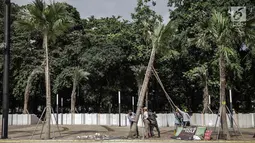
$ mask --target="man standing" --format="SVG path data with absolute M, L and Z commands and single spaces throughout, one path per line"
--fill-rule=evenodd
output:
M 148 117 L 148 111 L 147 107 L 144 107 L 143 110 L 143 120 L 145 127 L 145 135 L 144 133 L 145 138 L 149 138 L 151 136 L 150 133 L 150 123 Z
M 135 122 L 135 118 L 136 114 L 130 110 L 129 109 L 128 114 L 127 116 L 130 123 L 130 129 L 131 129 L 134 122 Z M 136 127 L 137 137 L 139 136 L 138 127 L 139 126 Z
M 130 110 L 129 109 L 128 114 L 127 116 L 130 123 L 130 130 L 132 126 L 135 121 L 135 113 Z
M 176 133 L 177 132 L 177 128 L 182 125 L 182 117 L 180 113 L 179 113 L 177 109 L 176 110 L 175 114 L 174 112 L 175 120 L 175 128 L 174 132 Z
M 155 112 L 154 113 L 150 111 L 147 113 L 149 114 L 150 128 L 150 132 L 151 136 L 154 136 L 154 132 L 153 131 L 154 127 L 155 127 L 158 133 L 158 139 L 160 136 L 160 131 L 158 126 L 157 119 L 156 120 L 157 116 Z

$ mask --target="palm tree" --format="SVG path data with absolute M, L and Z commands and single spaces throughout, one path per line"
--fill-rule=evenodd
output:
M 208 113 L 209 109 L 208 111 L 209 103 L 209 96 L 208 85 L 209 81 L 208 76 L 208 68 L 206 64 L 204 64 L 198 67 L 196 67 L 184 73 L 184 76 L 190 80 L 192 81 L 198 78 L 202 80 L 201 85 L 201 86 L 205 87 L 203 89 L 203 101 L 204 113 Z
M 28 104 L 30 91 L 32 86 L 32 82 L 33 82 L 35 76 L 39 74 L 42 74 L 43 72 L 43 68 L 39 67 L 38 67 L 34 69 L 29 76 L 27 80 L 27 84 L 25 90 L 24 99 L 24 103 L 23 114 L 29 113 L 28 112 Z
M 85 71 L 84 70 L 77 67 L 76 67 L 74 68 L 73 69 L 73 73 L 72 77 L 73 75 L 72 81 L 73 79 L 73 87 L 71 95 L 71 107 L 72 119 L 72 123 L 74 120 L 75 107 L 76 101 L 76 89 L 80 82 L 83 78 L 88 79 L 89 73 Z
M 140 112 L 144 102 L 144 97 L 145 97 L 148 86 L 148 83 L 151 76 L 152 67 L 155 60 L 156 50 L 159 46 L 161 38 L 161 36 L 164 30 L 164 25 L 160 23 L 159 23 L 155 26 L 153 34 L 151 31 L 148 31 L 149 34 L 152 42 L 152 49 L 148 65 L 146 71 L 142 86 L 139 96 L 138 101 L 138 105 L 136 113 L 135 121 L 134 124 L 133 124 L 128 136 L 131 137 L 135 136 L 136 134 L 136 129 L 140 114 Z
M 49 40 L 53 40 L 57 36 L 61 34 L 70 26 L 70 22 L 72 21 L 67 12 L 64 5 L 65 4 L 52 2 L 49 6 L 44 1 L 44 0 L 35 0 L 32 4 L 25 7 L 21 12 L 20 19 L 18 22 L 18 24 L 27 30 L 35 30 L 40 31 L 43 37 L 43 47 L 45 51 L 45 73 L 46 101 L 46 138 L 49 139 L 50 137 L 50 128 L 51 108 L 51 93 L 50 84 L 49 63 L 49 59 L 48 42 Z
M 213 11 L 212 17 L 210 22 L 209 30 L 213 37 L 217 46 L 217 52 L 219 65 L 220 81 L 220 106 L 221 120 L 220 118 L 221 123 L 221 127 L 223 131 L 223 132 L 227 137 L 227 139 L 230 139 L 230 136 L 227 123 L 226 110 L 226 95 L 225 91 L 226 87 L 226 63 L 229 62 L 229 56 L 233 56 L 235 52 L 234 53 L 234 49 L 230 46 L 232 46 L 232 41 L 236 37 L 231 37 L 235 35 L 235 30 L 232 23 L 231 25 L 230 19 L 219 12 L 215 11 Z
M 212 40 L 215 44 L 216 57 L 217 57 L 219 67 L 220 83 L 220 105 L 219 110 L 221 114 L 221 120 L 220 118 L 221 125 L 222 131 L 223 129 L 223 134 L 226 135 L 227 139 L 230 139 L 230 136 L 227 123 L 226 110 L 226 96 L 225 92 L 226 86 L 226 66 L 231 63 L 230 62 L 230 57 L 236 58 L 237 56 L 235 49 L 233 48 L 235 43 L 233 42 L 239 41 L 242 36 L 242 30 L 239 28 L 234 26 L 231 22 L 228 16 L 225 16 L 221 13 L 214 10 L 212 14 L 212 16 L 209 22 L 209 26 L 207 28 L 204 33 L 200 34 L 200 36 L 197 42 L 198 46 L 205 46 L 206 40 L 207 39 L 212 39 Z

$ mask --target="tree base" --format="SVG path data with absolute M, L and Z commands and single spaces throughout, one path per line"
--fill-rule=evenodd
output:
M 227 140 L 229 140 L 227 136 L 227 134 L 225 134 L 222 132 L 221 132 L 218 137 L 218 139 Z
M 46 111 L 48 107 L 45 107 L 37 123 L 35 130 L 34 130 L 32 135 L 31 138 L 32 140 L 33 138 L 33 137 L 38 126 L 41 121 L 43 125 L 41 130 L 40 137 L 42 140 L 42 134 L 44 127 L 46 119 L 45 121 L 42 121 L 43 115 L 46 114 Z M 61 131 L 60 133 L 59 127 L 57 123 L 56 117 L 55 117 L 53 108 L 51 107 L 50 111 L 51 109 L 51 113 L 53 113 L 53 116 L 55 120 L 60 137 L 61 135 Z M 55 139 L 55 133 L 53 130 L 54 137 Z
M 128 135 L 127 138 L 129 138 L 133 139 L 138 138 L 138 133 L 137 135 L 136 131 L 134 131 L 130 130 Z

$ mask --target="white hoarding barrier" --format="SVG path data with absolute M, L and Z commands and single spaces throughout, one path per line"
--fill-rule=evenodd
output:
M 58 123 L 61 124 L 63 120 L 63 125 L 72 125 L 70 124 L 79 125 L 102 125 L 115 126 L 119 126 L 119 114 L 98 114 L 96 113 L 92 114 L 84 113 L 80 113 L 78 114 L 74 114 L 74 118 L 73 122 L 71 121 L 72 117 L 71 114 L 59 114 L 58 117 Z M 28 125 L 35 124 L 37 123 L 39 119 L 36 115 L 32 114 L 9 114 L 8 124 L 11 125 Z M 214 114 L 203 114 L 193 113 L 191 116 L 191 125 L 200 126 L 211 126 L 211 127 L 215 126 L 216 120 L 218 115 Z M 255 115 L 254 113 L 244 114 L 240 113 L 238 114 L 234 114 L 233 117 L 234 123 L 233 121 L 234 128 L 236 125 L 235 122 L 241 128 L 250 128 L 255 127 Z M 157 115 L 157 119 L 159 127 L 166 127 L 170 126 L 170 127 L 174 126 L 175 118 L 174 114 L 170 113 L 171 114 L 164 114 L 158 113 Z M 126 114 L 121 114 L 121 126 L 130 126 L 130 124 Z M 51 124 L 56 124 L 56 114 L 52 114 L 51 119 Z M 142 127 L 142 120 L 140 115 L 138 123 L 138 126 Z M 227 115 L 228 126 L 230 127 L 230 115 Z M 219 120 L 219 116 L 218 119 L 217 125 L 218 127 L 220 123 Z M 0 120 L 2 120 L 2 115 L 0 115 Z

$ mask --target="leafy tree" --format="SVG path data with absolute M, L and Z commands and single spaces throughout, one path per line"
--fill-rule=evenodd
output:
M 206 40 L 208 44 L 204 44 L 203 47 L 192 44 L 192 39 L 198 37 L 196 36 L 202 33 L 205 33 L 205 30 L 208 26 L 212 11 L 214 9 L 221 12 L 226 13 L 229 11 L 230 7 L 236 5 L 243 6 L 247 7 L 247 19 L 254 17 L 254 12 L 251 7 L 254 6 L 254 2 L 249 0 L 245 1 L 240 1 L 236 0 L 230 1 L 189 1 L 173 0 L 169 0 L 168 6 L 174 6 L 174 9 L 170 9 L 170 14 L 171 22 L 177 22 L 178 30 L 175 35 L 176 39 L 172 38 L 176 42 L 169 42 L 169 45 L 175 45 L 176 49 L 184 49 L 180 52 L 188 54 L 181 56 L 180 60 L 187 59 L 182 66 L 182 69 L 187 68 L 187 71 L 196 67 L 200 67 L 202 64 L 210 62 L 214 59 L 215 53 L 214 48 L 211 48 L 211 45 L 215 44 L 212 39 L 208 36 L 204 36 L 204 40 Z M 233 90 L 235 97 L 233 100 L 235 109 L 240 108 L 236 101 L 241 101 L 246 95 L 240 86 L 243 84 L 236 84 L 240 81 L 243 81 L 240 78 L 244 72 L 242 72 L 243 62 L 240 68 L 240 63 L 245 56 L 244 55 L 245 52 L 239 50 L 242 43 L 239 43 L 241 39 L 238 39 L 236 45 L 239 49 L 237 54 L 238 56 L 231 64 L 233 69 L 228 72 L 229 77 L 228 84 Z M 218 75 L 217 74 L 218 68 L 214 65 L 209 67 L 209 69 L 211 78 L 216 79 Z M 218 95 L 217 86 L 215 86 L 210 90 L 214 98 L 217 98 Z M 184 81 L 185 84 L 177 84 L 180 87 L 184 86 L 186 93 L 188 91 L 189 85 L 185 85 L 189 81 Z M 192 91 L 196 91 L 199 89 L 196 87 L 192 87 L 192 90 L 185 94 L 192 95 Z M 192 101 L 193 110 L 199 110 L 193 107 L 199 107 Z M 192 96 L 190 98 L 197 99 Z M 199 95 L 198 93 L 193 96 Z M 245 33 L 249 35 L 247 31 Z M 192 82 L 188 84 L 193 84 Z M 175 93 L 174 95 L 179 95 Z
M 49 59 L 48 54 L 49 56 L 48 45 L 48 41 L 55 38 L 55 36 L 60 35 L 63 31 L 69 27 L 71 21 L 67 13 L 63 4 L 54 2 L 49 5 L 48 5 L 42 0 L 35 0 L 32 5 L 30 5 L 22 10 L 21 13 L 19 23 L 21 27 L 22 25 L 25 29 L 29 30 L 34 29 L 40 31 L 43 36 L 43 47 L 45 51 L 45 71 L 46 93 L 46 105 L 47 109 L 46 114 L 46 138 L 49 139 L 50 137 L 50 127 L 51 105 L 51 94 L 50 85 L 49 64 Z
M 114 95 L 120 90 L 122 91 L 123 100 L 130 101 L 129 97 L 133 94 L 133 86 L 134 78 L 130 68 L 131 63 L 127 59 L 127 58 L 131 52 L 132 42 L 135 39 L 132 32 L 132 25 L 125 20 L 120 20 L 120 17 L 112 17 L 96 19 L 93 17 L 83 21 L 86 35 L 84 36 L 88 38 L 87 42 L 88 46 L 79 58 L 79 63 L 82 63 L 81 67 L 85 70 L 90 73 L 90 77 L 88 81 L 86 86 L 82 87 L 82 90 L 87 92 L 84 98 L 85 106 L 93 107 L 96 111 L 101 112 L 105 112 L 108 107 L 109 107 L 109 103 L 118 102 L 118 97 Z M 119 106 L 113 105 L 113 112 L 117 112 Z M 123 110 L 128 110 L 128 102 L 124 105 Z
M 138 65 L 136 66 L 131 66 L 132 71 L 134 72 L 138 88 L 138 92 L 137 92 L 139 96 L 141 89 L 142 85 L 144 76 L 146 69 L 147 68 L 143 65 Z
M 73 78 L 74 77 L 78 74 L 79 77 L 79 74 L 82 69 L 81 67 L 82 63 L 80 63 L 78 59 L 83 53 L 86 46 L 84 46 L 83 35 L 82 30 L 72 30 L 71 33 L 66 34 L 61 37 L 57 38 L 58 43 L 52 52 L 52 63 L 51 63 L 55 77 L 54 79 L 53 90 L 55 94 L 60 94 L 61 97 L 65 97 L 68 93 L 69 92 L 62 93 L 62 91 L 69 91 L 69 89 L 71 93 L 67 96 L 68 100 L 70 97 L 71 101 L 71 112 L 73 113 L 75 112 L 75 108 L 76 94 L 76 89 L 78 85 L 79 85 L 81 81 L 80 78 L 75 78 L 75 82 Z M 71 91 L 72 83 L 73 85 L 73 91 Z M 78 69 L 78 73 L 76 72 Z

